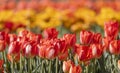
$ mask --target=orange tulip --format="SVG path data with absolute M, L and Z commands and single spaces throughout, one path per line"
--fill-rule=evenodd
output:
M 11 54 L 7 54 L 7 59 L 11 62 L 18 62 L 20 59 L 20 53 L 17 54 L 13 56 Z

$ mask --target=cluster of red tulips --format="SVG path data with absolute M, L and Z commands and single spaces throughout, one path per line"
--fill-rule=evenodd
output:
M 120 53 L 119 45 L 120 41 L 120 40 L 117 40 L 118 34 L 118 28 L 119 24 L 118 22 L 113 20 L 106 23 L 105 24 L 105 29 L 104 27 L 105 35 L 103 39 L 102 36 L 100 33 L 96 33 L 89 31 L 84 30 L 80 32 L 80 44 L 76 43 L 76 35 L 74 34 L 64 34 L 63 37 L 58 38 L 58 31 L 54 28 L 49 28 L 45 30 L 44 30 L 42 34 L 36 34 L 27 30 L 20 31 L 18 34 L 19 35 L 8 33 L 7 33 L 3 31 L 0 32 L 0 52 L 2 52 L 1 56 L 0 66 L 0 70 L 4 72 L 3 73 L 7 71 L 13 73 L 17 71 L 13 69 L 16 69 L 21 72 L 27 70 L 27 72 L 32 73 L 34 72 L 37 73 L 37 69 L 39 70 L 38 72 L 44 73 L 48 72 L 49 73 L 54 73 L 54 71 L 50 71 L 52 70 L 52 66 L 56 66 L 55 67 L 55 73 L 58 73 L 59 71 L 63 72 L 76 73 L 83 73 L 81 72 L 87 73 L 87 71 L 84 72 L 84 67 L 83 69 L 82 65 L 84 62 L 84 66 L 89 66 L 91 62 L 90 61 L 94 59 L 100 59 L 104 52 L 108 51 L 113 54 L 115 55 L 119 55 Z M 59 66 L 61 67 L 63 66 L 63 70 L 58 70 Z M 35 66 L 39 64 L 42 66 Z M 62 64 L 63 62 L 63 65 L 60 65 Z M 25 66 L 25 67 L 23 66 L 24 64 Z M 40 68 L 40 69 L 37 68 L 41 67 Z M 3 66 L 5 65 L 6 67 Z M 43 37 L 42 35 L 43 33 Z

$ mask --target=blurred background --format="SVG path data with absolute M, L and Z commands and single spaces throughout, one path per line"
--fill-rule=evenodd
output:
M 18 31 L 22 29 L 28 29 L 34 31 L 41 31 L 46 28 L 51 27 L 56 27 L 54 28 L 60 27 L 64 28 L 69 31 L 72 32 L 78 32 L 81 30 L 88 30 L 92 28 L 92 31 L 94 27 L 99 27 L 102 31 L 104 24 L 104 22 L 112 19 L 112 20 L 114 19 L 119 21 L 120 19 L 120 1 L 118 0 L 0 0 L 0 30 L 4 30 L 10 32 Z

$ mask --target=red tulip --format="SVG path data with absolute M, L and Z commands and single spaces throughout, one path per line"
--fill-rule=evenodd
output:
M 15 24 L 14 23 L 10 21 L 7 21 L 4 23 L 5 29 L 13 30 L 13 28 Z
M 108 21 L 110 22 L 106 22 L 105 25 L 104 29 L 105 33 L 105 37 L 109 37 L 113 40 L 114 38 L 115 40 L 118 34 L 118 30 L 119 24 L 117 21 Z
M 41 58 L 53 59 L 54 58 L 57 56 L 56 51 L 57 51 L 55 47 L 53 45 L 47 44 L 40 44 L 42 45 L 37 45 L 37 46 L 39 53 L 38 53 Z
M 64 61 L 63 64 L 63 72 L 67 73 L 68 72 L 69 72 L 71 66 L 75 64 L 70 60 L 67 61 Z
M 100 33 L 94 33 L 94 37 L 93 38 L 92 43 L 99 44 L 103 43 L 102 42 L 102 37 Z
M 78 57 L 78 60 L 83 61 L 88 61 L 93 58 L 92 53 L 92 52 L 89 47 L 89 46 L 80 45 L 76 48 L 75 52 Z
M 7 41 L 9 45 L 11 42 L 18 40 L 17 39 L 17 35 L 15 34 L 8 34 L 8 41 Z
M 65 53 L 60 53 L 58 56 L 59 60 L 64 60 L 62 61 L 67 60 L 68 56 L 68 51 L 63 52 Z
M 103 52 L 103 48 L 101 44 L 91 44 L 90 47 L 91 51 L 92 49 L 92 54 L 94 58 L 100 58 Z
M 10 43 L 8 50 L 8 54 L 13 55 L 13 56 L 18 54 L 20 51 L 20 43 L 16 41 L 14 41 Z
M 44 38 L 50 39 L 54 39 L 57 38 L 58 34 L 58 31 L 54 28 L 47 28 L 49 29 L 45 29 L 43 32 Z
M 0 40 L 7 41 L 8 34 L 4 31 L 1 31 L 0 34 Z
M 82 73 L 82 68 L 78 65 L 76 66 L 74 65 L 70 67 L 70 69 L 69 73 Z
M 120 54 L 120 47 L 119 43 L 120 45 L 120 40 L 114 40 L 112 41 L 111 41 L 109 45 L 109 49 L 110 53 L 115 54 Z
M 4 51 L 6 47 L 6 45 L 5 41 L 1 40 L 0 41 L 0 52 Z
M 120 70 L 120 60 L 118 60 L 118 67 Z
M 18 33 L 18 37 L 27 37 L 27 34 L 30 32 L 27 30 L 23 30 Z
M 38 51 L 36 45 L 37 47 L 37 43 L 32 41 L 28 42 L 24 42 L 22 46 L 22 53 L 24 56 L 30 58 L 28 57 L 32 57 L 36 56 Z
M 74 34 L 65 34 L 62 39 L 65 40 L 65 41 L 68 46 L 68 49 L 70 47 L 74 47 L 74 46 L 76 42 L 76 35 Z
M 0 60 L 0 73 L 4 73 L 4 71 L 3 67 L 4 61 L 2 60 Z
M 81 31 L 80 34 L 80 43 L 83 44 L 88 44 L 92 43 L 93 38 L 94 34 L 92 32 L 88 31 Z

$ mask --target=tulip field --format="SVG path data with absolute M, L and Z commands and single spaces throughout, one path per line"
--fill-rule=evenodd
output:
M 34 33 L 30 31 L 25 29 L 16 34 L 14 33 L 10 33 L 3 31 L 0 32 L 0 55 L 1 53 L 0 60 L 0 72 L 5 73 L 119 73 L 120 65 L 120 56 L 119 58 L 120 51 L 119 47 L 120 42 L 118 34 L 119 32 L 119 22 L 115 20 L 112 20 L 105 23 L 104 31 L 104 35 L 100 34 L 102 33 L 95 32 L 88 30 L 83 30 L 79 32 L 79 39 L 76 37 L 77 35 L 73 33 L 63 33 L 63 35 L 58 35 L 63 31 L 56 28 L 48 28 L 43 31 L 44 32 L 38 33 Z
M 53 1 L 49 0 L 0 0 L 0 73 L 120 73 L 120 2 L 116 0 L 80 0 L 57 0 Z

